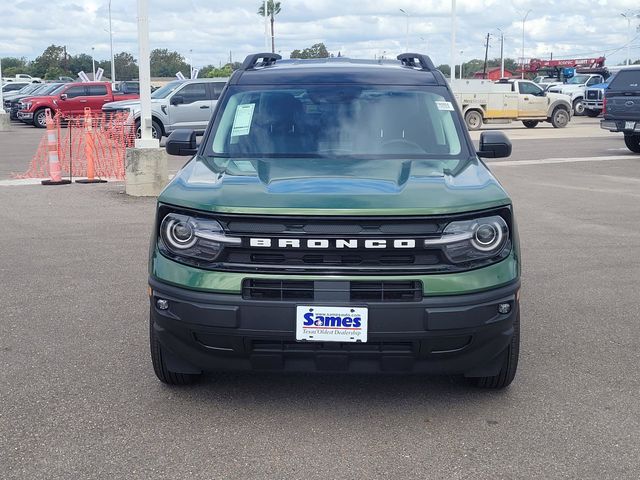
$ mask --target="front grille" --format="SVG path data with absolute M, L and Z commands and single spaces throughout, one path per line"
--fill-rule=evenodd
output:
M 417 351 L 419 345 L 409 342 L 375 342 L 359 343 L 315 342 L 277 341 L 267 340 L 252 340 L 251 345 L 252 353 L 335 353 L 364 354 L 374 355 L 387 354 L 403 354 L 407 355 L 412 354 Z
M 344 286 L 345 282 L 337 282 L 334 292 L 337 298 L 347 298 L 351 302 L 420 302 L 423 297 L 423 286 L 421 281 L 347 281 L 348 286 Z M 315 281 L 264 279 L 245 279 L 242 288 L 243 299 L 267 301 L 314 301 L 316 293 Z M 326 281 L 322 288 L 323 294 L 332 293 L 331 286 L 327 286 Z
M 586 95 L 587 100 L 601 100 L 603 91 L 601 90 L 587 90 Z
M 308 281 L 265 280 L 253 279 L 248 279 L 243 281 L 242 293 L 244 299 L 255 300 L 278 301 L 302 301 L 307 300 L 312 301 L 314 297 L 314 281 Z
M 511 227 L 511 213 L 508 206 L 484 211 L 445 215 L 423 216 L 381 216 L 369 217 L 347 216 L 311 216 L 247 215 L 218 213 L 209 215 L 220 223 L 226 235 L 241 240 L 236 244 L 225 245 L 215 262 L 208 263 L 198 262 L 196 266 L 200 268 L 257 274 L 285 274 L 289 275 L 308 274 L 331 275 L 390 275 L 437 274 L 464 271 L 500 261 L 507 256 L 511 248 L 505 248 L 494 258 L 467 264 L 450 262 L 440 246 L 425 246 L 424 240 L 439 237 L 450 222 L 472 218 L 482 215 L 501 215 Z M 167 206 L 160 206 L 159 219 L 170 211 L 179 211 Z M 191 212 L 187 209 L 179 209 L 183 213 L 203 216 L 203 212 Z

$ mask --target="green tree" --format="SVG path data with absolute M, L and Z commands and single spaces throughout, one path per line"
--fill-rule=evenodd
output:
M 437 67 L 438 71 L 439 70 L 444 74 L 442 75 L 448 76 L 446 77 L 450 76 L 450 66 L 445 64 L 442 64 Z
M 234 71 L 241 67 L 241 63 L 237 62 L 228 63 L 223 66 L 218 68 L 213 65 L 209 65 L 204 67 L 200 70 L 200 77 L 205 78 L 230 77 L 233 72 Z
M 69 56 L 69 69 L 73 74 L 74 78 L 81 70 L 88 74 L 92 72 L 93 65 L 92 64 L 92 58 L 90 55 L 82 53 L 74 56 Z
M 267 0 L 267 11 L 266 13 L 270 18 L 271 37 L 272 53 L 275 53 L 274 26 L 274 17 L 281 12 L 281 5 L 279 1 L 275 2 L 274 0 Z M 265 16 L 264 6 L 264 2 L 261 2 L 260 6 L 257 13 L 261 16 Z
M 317 43 L 308 48 L 306 48 L 301 51 L 297 49 L 292 51 L 289 58 L 311 59 L 309 58 L 325 58 L 329 57 L 329 54 L 324 43 Z
M 133 55 L 127 52 L 121 52 L 114 55 L 115 71 L 117 72 L 118 80 L 131 80 L 139 78 L 139 69 L 136 60 Z M 110 66 L 109 69 L 104 71 L 110 71 Z
M 189 66 L 185 61 L 184 57 L 175 51 L 170 51 L 167 49 L 155 49 L 151 51 L 150 58 L 150 64 L 151 76 L 156 77 L 173 77 L 176 73 L 180 71 L 187 77 L 189 76 Z
M 13 77 L 17 74 L 24 73 L 29 74 L 30 70 L 28 66 L 27 62 L 25 58 L 10 57 L 5 57 L 1 59 L 2 67 L 2 73 L 4 77 Z
M 66 75 L 70 73 L 68 69 L 68 60 L 64 46 L 58 46 L 52 44 L 38 57 L 34 61 L 31 66 L 31 74 L 35 76 L 47 78 L 47 79 L 56 78 L 60 75 Z

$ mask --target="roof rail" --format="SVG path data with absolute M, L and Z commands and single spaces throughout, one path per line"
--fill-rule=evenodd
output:
M 401 63 L 404 66 L 415 68 L 419 66 L 422 70 L 426 70 L 430 71 L 435 70 L 435 66 L 429 56 L 421 54 L 415 53 L 403 53 L 397 56 L 397 58 Z
M 241 67 L 241 70 L 250 70 L 256 67 L 264 67 L 272 65 L 278 60 L 282 59 L 281 55 L 273 53 L 259 53 L 253 54 L 247 56 L 244 61 Z

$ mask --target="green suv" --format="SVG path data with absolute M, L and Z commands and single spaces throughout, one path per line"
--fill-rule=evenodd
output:
M 479 157 L 507 157 L 512 145 L 501 132 L 484 132 L 476 152 L 447 82 L 426 55 L 406 53 L 391 61 L 368 61 L 339 58 L 288 61 L 275 54 L 251 54 L 226 85 L 201 144 L 197 145 L 194 131 L 174 130 L 165 147 L 170 154 L 192 157 L 159 196 L 150 254 L 150 341 L 154 369 L 161 382 L 183 385 L 197 380 L 203 372 L 221 370 L 306 371 L 365 373 L 375 372 L 466 375 L 481 387 L 501 388 L 510 384 L 516 372 L 519 347 L 520 254 L 512 201 Z

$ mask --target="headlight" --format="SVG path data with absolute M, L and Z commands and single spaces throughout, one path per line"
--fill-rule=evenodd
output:
M 437 239 L 425 239 L 425 247 L 441 247 L 444 253 L 451 262 L 458 263 L 491 258 L 500 255 L 510 243 L 508 226 L 506 222 L 501 216 L 496 215 L 476 219 L 452 222 L 446 226 L 441 237 Z
M 169 213 L 163 219 L 160 227 L 159 238 L 159 247 L 162 252 L 172 257 L 179 257 L 179 259 L 192 259 L 191 263 L 210 262 L 216 259 L 221 252 L 225 244 L 241 244 L 240 238 L 226 236 L 222 227 L 216 220 L 206 219 L 175 213 Z
M 22 108 L 23 110 L 27 110 L 31 108 L 32 104 L 32 102 L 27 102 L 25 103 L 21 103 Z

